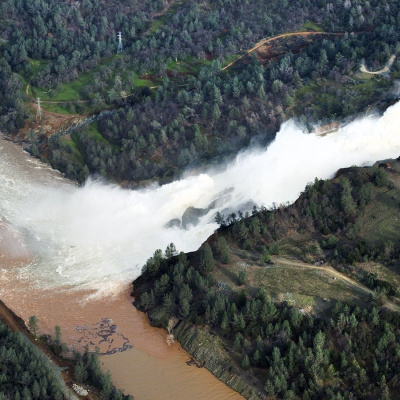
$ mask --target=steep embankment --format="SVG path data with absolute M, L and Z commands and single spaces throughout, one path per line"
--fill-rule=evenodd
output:
M 265 394 L 254 378 L 249 374 L 245 374 L 240 369 L 235 366 L 235 361 L 231 353 L 224 343 L 219 337 L 212 334 L 209 330 L 194 326 L 189 322 L 180 322 L 174 330 L 174 334 L 184 350 L 188 352 L 197 362 L 198 366 L 207 368 L 210 371 L 219 379 L 230 387 L 238 392 L 246 398 L 252 400 L 257 400 L 266 398 Z

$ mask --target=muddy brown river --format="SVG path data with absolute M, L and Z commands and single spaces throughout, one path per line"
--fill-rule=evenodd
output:
M 35 314 L 39 319 L 41 333 L 52 333 L 56 324 L 61 327 L 64 342 L 71 348 L 82 349 L 87 345 L 100 348 L 105 370 L 110 370 L 115 384 L 139 400 L 172 399 L 240 399 L 240 395 L 228 388 L 205 369 L 187 365 L 190 358 L 177 343 L 167 346 L 165 331 L 150 327 L 145 316 L 133 307 L 129 296 L 130 284 L 140 273 L 141 267 L 156 249 L 165 249 L 172 241 L 180 252 L 196 250 L 217 227 L 214 221 L 216 210 L 226 214 L 257 204 L 271 205 L 294 201 L 307 184 L 316 177 L 329 179 L 339 168 L 354 165 L 369 165 L 378 160 L 398 157 L 400 153 L 400 102 L 388 109 L 383 116 L 363 118 L 322 137 L 304 133 L 291 122 L 285 123 L 269 148 L 245 152 L 224 169 L 186 177 L 161 187 L 155 185 L 139 191 L 126 190 L 109 183 L 90 180 L 82 187 L 77 186 L 46 165 L 32 158 L 17 145 L 0 139 L 0 297 L 12 310 L 26 321 Z M 172 220 L 179 221 L 189 206 L 207 209 L 205 214 L 184 229 L 168 223 Z
M 80 263 L 72 244 L 67 243 L 67 235 L 56 241 L 54 237 L 58 230 L 46 212 L 40 211 L 41 204 L 58 195 L 67 196 L 78 190 L 76 186 L 63 179 L 61 175 L 31 157 L 14 144 L 0 140 L 0 186 L 3 190 L 0 194 L 0 296 L 7 306 L 26 321 L 33 315 L 38 316 L 40 332 L 53 334 L 56 324 L 61 327 L 63 341 L 72 349 L 82 350 L 87 344 L 92 349 L 99 346 L 104 370 L 109 370 L 116 386 L 135 396 L 139 400 L 172 399 L 243 399 L 240 395 L 226 386 L 205 369 L 187 365 L 191 357 L 176 343 L 168 346 L 165 331 L 150 326 L 146 316 L 133 307 L 130 295 L 131 287 L 129 280 L 111 280 L 109 274 L 97 277 L 97 283 L 92 286 L 87 282 L 85 271 L 82 272 L 83 284 L 75 285 L 75 277 L 70 280 L 68 274 L 78 273 L 73 264 Z M 37 212 L 41 214 L 42 222 L 51 230 L 50 235 L 36 228 L 39 219 L 33 215 Z M 81 267 L 97 261 L 86 257 Z M 89 253 L 98 249 L 90 243 L 86 248 Z M 55 210 L 48 209 L 50 214 Z

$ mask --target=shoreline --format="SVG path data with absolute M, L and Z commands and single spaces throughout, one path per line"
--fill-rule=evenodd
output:
M 197 368 L 188 364 L 192 357 L 176 342 L 168 347 L 167 334 L 163 329 L 152 327 L 146 314 L 139 311 L 133 306 L 129 287 L 113 300 L 105 299 L 88 302 L 80 308 L 79 303 L 83 294 L 65 291 L 42 294 L 23 282 L 16 282 L 19 286 L 17 292 L 9 291 L 10 304 L 1 295 L 4 309 L 9 311 L 9 315 L 15 316 L 10 321 L 17 320 L 19 325 L 13 327 L 29 333 L 25 323 L 31 315 L 37 315 L 40 334 L 54 334 L 53 328 L 56 324 L 61 326 L 62 342 L 66 342 L 70 350 L 74 349 L 81 350 L 88 343 L 92 351 L 96 345 L 100 347 L 103 354 L 111 350 L 110 354 L 100 356 L 103 372 L 110 370 L 113 384 L 119 389 L 124 389 L 125 393 L 134 395 L 137 400 L 151 400 L 162 396 L 166 399 L 205 400 L 212 398 L 218 400 L 230 399 L 235 400 L 244 399 L 238 393 L 231 389 L 205 368 Z M 73 373 L 64 381 L 70 383 L 73 378 Z M 31 341 L 43 351 L 32 336 Z M 86 330 L 87 334 L 83 335 L 78 326 Z M 66 362 L 61 358 L 56 365 Z M 158 385 L 154 387 L 154 378 L 158 381 Z M 48 307 L 44 309 L 43 305 L 47 303 Z
M 52 351 L 48 345 L 36 339 L 29 330 L 22 318 L 21 318 L 0 299 L 0 320 L 12 331 L 21 333 L 48 359 L 50 363 L 54 365 L 60 369 L 60 375 L 64 383 L 67 390 L 71 392 L 75 398 L 82 399 L 97 400 L 101 400 L 101 397 L 97 395 L 96 389 L 92 388 L 91 392 L 86 396 L 80 396 L 70 388 L 69 384 L 74 381 L 74 369 L 75 365 L 69 360 L 62 357 L 58 356 Z

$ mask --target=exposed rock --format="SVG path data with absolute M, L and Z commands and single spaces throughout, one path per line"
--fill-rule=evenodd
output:
M 72 385 L 73 390 L 79 395 L 82 396 L 87 396 L 89 394 L 88 390 L 84 389 L 83 387 L 78 385 L 74 383 Z
M 381 168 L 390 169 L 391 167 L 389 163 L 380 163 L 379 166 Z
M 187 208 L 182 217 L 182 226 L 185 230 L 190 225 L 196 225 L 199 223 L 199 219 L 206 214 L 207 214 L 208 210 L 209 209 L 204 209 L 192 207 L 188 207 L 190 208 Z
M 182 322 L 174 329 L 176 337 L 184 350 L 188 352 L 196 360 L 195 364 L 189 361 L 190 365 L 195 365 L 199 367 L 205 367 L 219 379 L 230 387 L 238 392 L 249 400 L 263 400 L 267 398 L 261 387 L 255 386 L 253 377 L 243 370 L 239 369 L 232 360 L 232 356 L 224 346 L 221 340 L 217 337 L 210 334 L 203 328 L 194 327 L 188 323 Z
M 224 204 L 232 199 L 232 195 L 231 194 L 234 190 L 233 186 L 232 188 L 228 188 L 218 194 L 217 198 L 210 203 L 208 207 L 209 210 L 214 209 L 218 207 L 222 207 Z

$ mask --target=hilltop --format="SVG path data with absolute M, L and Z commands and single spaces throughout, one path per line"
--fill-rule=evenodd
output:
M 198 251 L 171 257 L 171 252 L 167 250 L 165 259 L 159 250 L 144 266 L 142 275 L 133 284 L 136 307 L 147 312 L 152 324 L 165 327 L 176 336 L 182 346 L 215 375 L 248 398 L 321 399 L 340 399 L 355 396 L 363 398 L 388 398 L 390 391 L 395 390 L 399 378 L 397 370 L 399 345 L 395 339 L 400 329 L 399 198 L 400 162 L 393 160 L 380 166 L 339 170 L 334 180 L 318 180 L 309 185 L 294 204 L 269 210 L 254 210 L 253 215 L 232 215 L 227 219 L 217 214 L 221 227 Z

